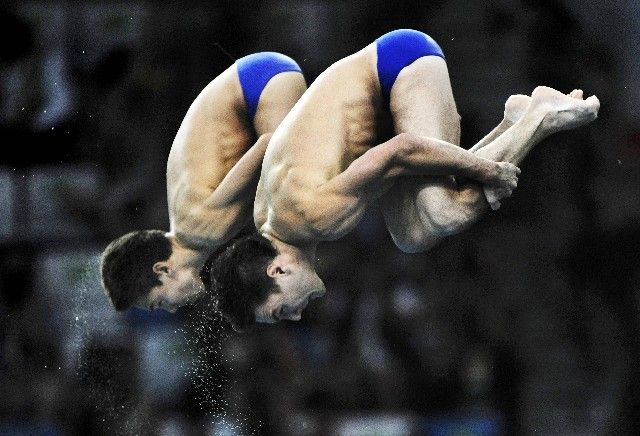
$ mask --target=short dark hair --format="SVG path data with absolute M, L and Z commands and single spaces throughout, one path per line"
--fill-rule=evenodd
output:
M 265 302 L 270 293 L 279 292 L 279 288 L 274 279 L 266 274 L 268 264 L 279 254 L 276 249 L 268 239 L 256 232 L 236 239 L 212 253 L 205 263 L 200 275 L 207 292 L 212 293 L 215 299 L 217 308 L 226 320 L 230 322 L 234 330 L 241 331 L 255 323 L 255 308 Z
M 165 236 L 165 232 L 158 230 L 142 230 L 131 232 L 111 242 L 102 253 L 101 266 L 102 283 L 105 291 L 115 309 L 121 311 L 128 309 L 142 297 L 148 294 L 152 287 L 162 284 L 153 269 L 153 265 L 157 262 L 166 260 L 171 256 L 172 250 L 171 241 Z

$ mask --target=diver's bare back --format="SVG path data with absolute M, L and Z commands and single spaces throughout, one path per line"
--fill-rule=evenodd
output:
M 345 170 L 352 162 L 377 143 L 377 122 L 383 115 L 383 102 L 376 70 L 376 46 L 372 44 L 360 51 L 335 63 L 319 76 L 275 131 L 266 151 L 254 206 L 254 220 L 259 231 L 269 233 L 284 241 L 298 243 L 337 239 L 350 231 L 358 222 L 367 205 L 364 201 L 341 200 L 334 198 L 324 200 L 318 193 L 317 188 Z M 334 212 L 340 209 L 342 219 L 338 219 Z
M 238 161 L 253 142 L 253 132 L 247 120 L 239 79 L 234 65 L 207 85 L 191 105 L 174 139 L 167 163 L 167 191 L 171 231 L 175 231 L 182 214 L 188 213 L 214 191 L 229 171 Z

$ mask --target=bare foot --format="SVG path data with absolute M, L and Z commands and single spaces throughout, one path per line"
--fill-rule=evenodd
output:
M 508 98 L 505 104 L 504 119 L 512 125 L 516 123 L 526 112 L 529 107 L 531 101 L 531 97 L 524 95 L 513 95 Z
M 583 100 L 583 91 L 579 89 L 576 89 L 574 90 L 568 94 L 570 97 Z
M 600 105 L 599 98 L 592 96 L 583 101 L 583 94 L 581 90 L 574 90 L 568 96 L 560 92 L 551 88 L 542 86 L 537 88 L 532 92 L 531 111 L 544 113 L 544 117 L 542 123 L 542 127 L 551 133 L 557 132 L 563 130 L 570 130 L 588 124 L 596 119 Z

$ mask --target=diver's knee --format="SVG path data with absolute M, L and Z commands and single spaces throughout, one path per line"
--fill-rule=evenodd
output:
M 413 232 L 404 232 L 400 234 L 392 234 L 392 239 L 394 243 L 402 252 L 410 254 L 418 253 L 426 251 L 434 246 L 437 242 L 437 240 L 428 238 L 424 232 L 420 231 L 420 232 L 415 231 Z
M 449 206 L 441 206 L 430 214 L 430 222 L 433 233 L 439 237 L 447 237 L 459 233 L 468 227 L 473 221 L 473 213 L 467 207 L 453 207 Z

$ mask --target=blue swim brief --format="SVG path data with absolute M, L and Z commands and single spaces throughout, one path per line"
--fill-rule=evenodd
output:
M 398 75 L 402 69 L 421 57 L 426 56 L 438 56 L 444 58 L 443 52 L 435 40 L 426 34 L 415 30 L 407 29 L 400 29 L 388 33 L 380 37 L 376 40 L 377 48 L 377 68 L 382 94 L 387 101 L 389 100 L 391 89 Z
M 302 72 L 300 68 L 296 62 L 290 58 L 282 54 L 274 52 L 260 52 L 243 57 L 236 61 L 238 73 L 249 116 L 252 120 L 255 116 L 257 109 L 260 96 L 270 79 L 276 75 L 283 72 Z

